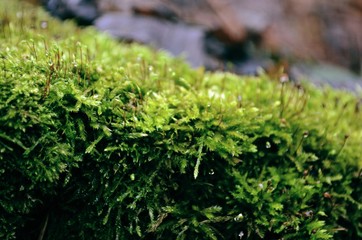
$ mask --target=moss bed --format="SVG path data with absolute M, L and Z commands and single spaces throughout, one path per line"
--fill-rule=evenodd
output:
M 119 43 L 91 28 L 81 29 L 70 22 L 57 22 L 40 9 L 21 2 L 0 0 L 0 177 L 0 239 L 7 239 L 282 239 L 362 239 L 362 192 L 361 188 L 362 150 L 361 98 L 355 95 L 326 88 L 318 89 L 306 84 L 294 84 L 284 75 L 273 77 L 262 74 L 257 77 L 242 77 L 227 73 L 210 73 L 200 69 L 193 70 L 182 61 L 140 45 Z

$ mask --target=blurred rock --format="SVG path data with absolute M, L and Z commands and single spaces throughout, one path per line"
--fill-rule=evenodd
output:
M 203 50 L 203 46 L 204 32 L 202 28 L 194 26 L 190 26 L 179 23 L 172 23 L 167 21 L 163 21 L 152 17 L 142 16 L 137 16 L 121 13 L 107 13 L 98 18 L 95 22 L 95 26 L 102 31 L 104 31 L 119 39 L 134 41 L 147 44 L 159 49 L 163 49 L 176 56 L 183 55 L 185 58 L 192 66 L 197 67 L 205 65 L 205 54 Z
M 51 14 L 62 19 L 75 18 L 79 24 L 86 25 L 92 24 L 94 20 L 98 17 L 99 14 L 98 9 L 96 4 L 96 0 L 42 0 L 45 7 Z
M 132 10 L 136 15 L 151 16 L 156 17 L 162 19 L 168 20 L 172 22 L 176 22 L 179 21 L 178 15 L 171 9 L 169 8 L 165 5 L 161 5 L 151 6 L 143 5 L 141 6 L 134 6 Z
M 318 86 L 329 85 L 335 88 L 342 89 L 354 92 L 361 91 L 362 89 L 362 77 L 355 74 L 349 71 L 344 68 L 333 65 L 326 63 L 298 63 L 293 65 L 290 69 L 291 78 L 297 81 L 307 80 Z
M 362 31 L 360 30 L 362 25 L 362 11 L 356 7 L 353 3 L 362 2 L 359 0 L 352 0 L 348 1 L 334 0 L 325 1 L 315 0 L 307 0 L 303 1 L 295 0 L 283 0 L 278 4 L 283 6 L 283 11 L 271 22 L 263 36 L 263 45 L 266 50 L 286 56 L 302 60 L 312 60 L 328 62 L 332 64 L 342 66 L 350 69 L 356 73 L 361 75 L 362 49 Z

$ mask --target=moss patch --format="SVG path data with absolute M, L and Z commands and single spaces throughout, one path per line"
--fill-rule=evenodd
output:
M 252 77 L 241 77 L 225 73 L 207 73 L 202 69 L 192 70 L 182 61 L 135 44 L 120 44 L 90 28 L 80 29 L 69 22 L 61 23 L 51 18 L 40 9 L 12 1 L 1 0 L 0 48 L 0 238 L 79 239 L 242 239 L 356 239 L 362 237 L 361 188 L 361 143 L 362 135 L 360 101 L 356 96 L 328 89 L 320 90 L 305 84 L 301 85 L 272 79 L 268 76 Z

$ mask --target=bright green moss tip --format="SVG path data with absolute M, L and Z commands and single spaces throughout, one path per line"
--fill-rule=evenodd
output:
M 242 77 L 224 73 L 208 73 L 202 69 L 192 70 L 182 61 L 139 45 L 118 43 L 91 28 L 79 29 L 70 22 L 60 22 L 51 18 L 40 9 L 14 1 L 0 0 L 0 132 L 0 239 L 242 239 L 362 239 L 361 141 L 362 137 L 361 114 L 361 100 L 353 95 L 328 89 L 320 90 L 306 84 L 301 86 L 288 82 L 283 83 L 263 75 L 259 77 Z

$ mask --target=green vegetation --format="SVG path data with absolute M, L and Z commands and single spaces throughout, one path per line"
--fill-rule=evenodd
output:
M 80 29 L 68 22 L 62 23 L 50 18 L 42 10 L 11 1 L 0 0 L 0 48 L 0 239 L 258 239 L 362 239 L 362 191 L 361 187 L 362 151 L 361 102 L 356 96 L 328 89 L 318 90 L 306 84 L 302 86 L 266 77 L 240 77 L 230 74 L 205 72 L 201 69 L 194 71 L 181 61 L 135 44 L 120 44 L 90 28 Z

